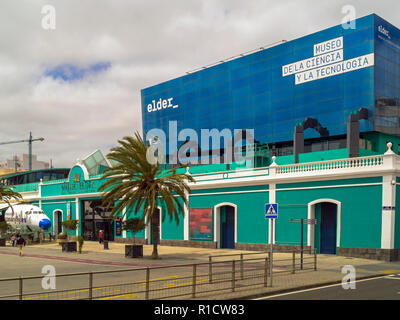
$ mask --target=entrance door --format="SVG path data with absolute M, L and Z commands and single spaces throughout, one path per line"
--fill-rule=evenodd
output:
M 104 235 L 104 240 L 113 241 L 114 241 L 114 223 L 112 219 L 104 219 L 103 225 Z
M 160 244 L 160 212 L 159 208 L 156 208 L 152 218 L 153 220 L 151 224 L 150 225 L 150 244 L 154 244 L 154 240 L 153 233 L 156 231 L 154 230 L 153 229 L 153 222 L 155 223 L 157 230 L 157 244 Z
M 332 203 L 325 203 L 327 202 L 321 204 L 321 209 L 320 240 L 320 253 L 331 254 L 336 254 L 336 247 L 337 243 L 336 239 L 337 221 L 337 205 Z
M 220 247 L 223 248 L 227 248 L 234 249 L 235 247 L 235 230 L 234 228 L 235 224 L 234 207 L 230 206 L 224 206 L 220 208 L 221 239 L 220 238 L 221 243 Z
M 58 234 L 62 232 L 62 212 L 60 211 L 56 211 L 56 218 L 57 222 L 56 226 L 57 230 L 56 228 L 57 235 Z

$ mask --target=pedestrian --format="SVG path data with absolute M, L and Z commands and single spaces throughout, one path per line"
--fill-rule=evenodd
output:
M 99 244 L 101 244 L 103 240 L 103 230 L 100 230 L 99 233 Z
M 27 245 L 26 244 L 26 242 L 24 238 L 19 234 L 18 235 L 17 240 L 16 242 L 19 249 L 19 256 L 23 256 L 23 252 L 22 250 L 23 246 Z
M 16 238 L 15 234 L 12 234 L 11 238 L 12 246 L 13 247 L 15 247 L 15 242 Z

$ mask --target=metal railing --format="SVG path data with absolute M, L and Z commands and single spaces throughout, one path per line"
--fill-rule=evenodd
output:
M 204 296 L 218 292 L 233 292 L 258 287 L 268 287 L 271 283 L 270 264 L 271 258 L 269 253 L 262 252 L 249 254 L 237 254 L 237 259 L 231 257 L 235 255 L 212 256 L 208 262 L 181 265 L 149 267 L 133 269 L 114 270 L 38 276 L 9 278 L 0 280 L 0 299 L 29 300 L 95 300 L 118 299 L 139 299 L 143 300 L 179 298 L 188 299 Z M 317 270 L 317 256 L 315 252 L 311 255 L 305 255 L 302 264 L 297 253 L 293 251 L 291 259 L 273 259 L 273 279 L 285 275 L 292 276 L 304 270 Z M 255 258 L 243 258 L 255 254 Z M 214 261 L 219 258 L 223 261 Z M 53 280 L 54 286 L 50 287 Z

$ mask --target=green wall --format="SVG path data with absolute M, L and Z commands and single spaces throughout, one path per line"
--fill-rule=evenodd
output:
M 268 222 L 265 218 L 265 204 L 269 202 L 269 193 L 267 190 L 269 186 L 265 186 L 251 187 L 252 191 L 263 190 L 258 192 L 238 193 L 223 193 L 225 192 L 240 191 L 238 190 L 249 191 L 249 188 L 233 188 L 201 190 L 196 190 L 196 193 L 219 192 L 218 194 L 207 195 L 196 195 L 194 194 L 190 196 L 189 208 L 212 208 L 221 203 L 227 202 L 237 205 L 237 242 L 246 243 L 268 243 Z M 215 213 L 213 209 L 213 218 L 214 220 Z
M 276 227 L 276 238 L 278 243 L 299 243 L 299 233 L 294 230 L 293 224 L 287 221 L 292 218 L 307 218 L 307 204 L 315 200 L 322 199 L 331 199 L 341 202 L 341 247 L 380 248 L 381 242 L 382 186 L 380 185 L 353 187 L 334 187 L 335 184 L 343 185 L 345 181 L 341 180 L 336 181 L 320 182 L 314 182 L 319 188 L 311 189 L 303 189 L 297 184 L 294 186 L 301 189 L 293 190 L 278 190 L 276 196 L 277 202 L 279 205 L 279 216 Z M 369 179 L 352 179 L 347 181 L 347 184 L 368 183 L 375 183 L 382 178 L 371 178 Z M 320 188 L 324 183 L 330 188 Z M 313 183 L 309 181 L 308 186 L 310 187 Z M 291 184 L 285 184 L 288 188 Z M 277 185 L 277 189 L 280 189 L 280 185 Z

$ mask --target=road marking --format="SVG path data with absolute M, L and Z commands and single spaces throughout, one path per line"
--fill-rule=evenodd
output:
M 400 278 L 396 277 L 393 275 L 389 276 L 386 276 L 385 279 L 398 280 L 400 280 Z
M 400 272 L 400 270 L 396 269 L 397 270 L 390 269 L 386 269 L 388 270 L 380 270 L 377 272 L 388 274 L 394 274 Z
M 343 283 L 337 283 L 339 284 L 335 284 L 313 288 L 301 290 L 290 292 L 268 296 L 252 299 L 255 300 L 264 300 L 282 296 L 300 293 L 318 290 L 328 288 L 339 286 L 343 285 L 341 284 Z M 381 278 L 385 278 L 388 276 L 381 276 L 379 277 L 370 278 L 368 279 L 356 280 L 356 283 L 361 282 L 372 280 L 381 279 Z

